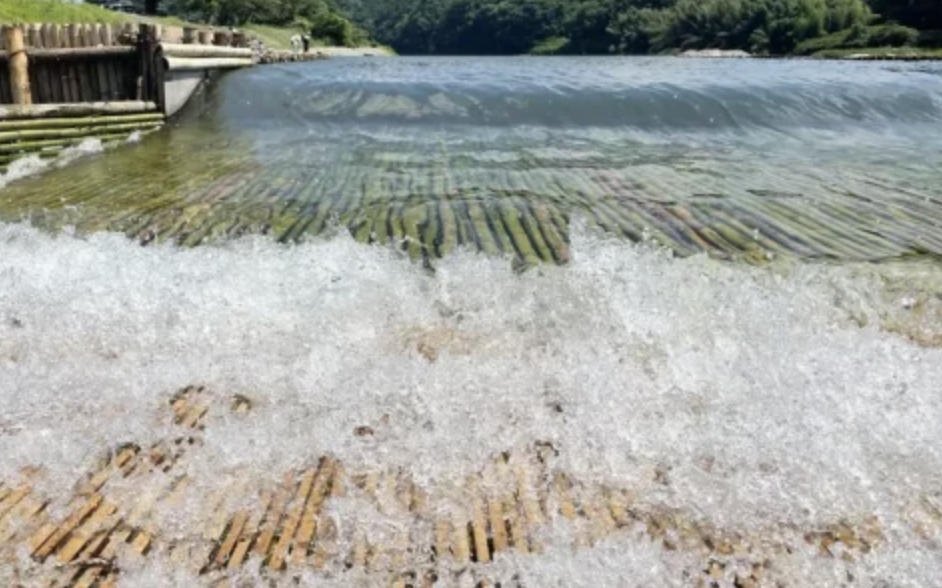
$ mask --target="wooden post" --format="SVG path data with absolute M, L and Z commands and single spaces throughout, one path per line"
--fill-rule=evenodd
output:
M 52 90 L 53 102 L 67 102 L 67 71 L 64 65 L 60 64 L 55 64 L 50 71 L 50 78 L 52 86 Z M 62 48 L 64 43 L 63 37 L 64 37 L 61 26 L 57 24 L 50 24 L 48 27 L 48 38 L 46 42 L 47 46 L 51 48 Z
M 90 24 L 88 30 L 88 34 L 89 34 L 87 46 L 90 47 L 95 47 L 102 46 L 101 35 L 100 33 L 101 25 L 97 24 Z
M 155 96 L 156 82 L 155 61 L 154 57 L 155 55 L 156 41 L 154 37 L 155 30 L 152 25 L 140 24 L 139 29 L 138 40 L 139 46 L 140 60 L 138 96 L 138 100 L 152 100 Z
M 41 32 L 41 24 L 30 24 L 28 27 L 28 45 L 32 48 L 44 48 Z
M 81 46 L 80 41 L 81 33 L 79 24 L 72 24 L 68 25 L 68 43 L 67 47 L 77 48 Z
M 56 91 L 59 85 L 58 65 L 54 63 L 47 63 L 42 66 L 42 72 L 45 96 L 41 95 L 39 100 L 49 102 L 57 102 Z M 53 25 L 48 23 L 41 25 L 40 33 L 43 47 L 47 49 L 58 49 L 58 41 L 53 34 Z
M 51 28 L 52 30 L 52 24 L 42 24 L 41 27 L 41 33 L 42 43 L 44 48 L 54 49 L 58 47 L 52 37 Z
M 30 68 L 30 84 L 32 99 L 36 102 L 40 102 L 49 101 L 47 77 L 48 68 L 42 66 L 34 61 Z M 44 49 L 44 42 L 42 36 L 42 25 L 37 23 L 25 25 L 24 35 L 26 44 L 29 49 Z
M 9 71 L 13 100 L 13 104 L 24 105 L 32 105 L 32 99 L 28 69 L 28 59 L 25 47 L 22 27 L 7 27 L 4 32 L 5 43 L 9 57 Z
M 76 64 L 81 89 L 82 101 L 87 102 L 95 101 L 95 93 L 92 85 L 91 68 L 87 60 L 79 60 Z M 82 24 L 79 29 L 79 47 L 85 48 L 90 46 L 90 28 L 88 24 Z
M 101 41 L 103 46 L 114 46 L 114 33 L 111 24 L 102 24 L 100 32 Z
M 232 32 L 224 30 L 220 30 L 215 32 L 214 39 L 214 44 L 218 46 L 222 46 L 227 47 L 232 44 Z
M 105 61 L 104 67 L 107 78 L 107 100 L 116 100 L 120 99 L 120 94 L 119 85 L 117 81 L 116 72 L 117 65 L 112 61 Z M 106 46 L 112 46 L 116 45 L 115 32 L 110 24 L 103 24 L 101 31 L 101 35 L 102 43 Z
M 49 68 L 47 65 L 38 63 L 34 61 L 31 66 L 30 77 L 31 92 L 33 101 L 41 103 L 51 101 L 49 77 Z M 25 34 L 27 39 L 26 43 L 31 50 L 40 50 L 46 47 L 42 32 L 42 25 L 37 23 L 27 25 Z
M 92 78 L 94 89 L 93 101 L 111 100 L 106 65 L 107 59 L 96 59 L 90 65 L 90 74 Z M 105 46 L 101 24 L 90 24 L 90 47 L 103 47 Z

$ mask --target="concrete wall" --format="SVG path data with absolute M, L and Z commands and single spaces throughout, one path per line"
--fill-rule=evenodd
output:
M 162 97 L 161 102 L 166 116 L 172 116 L 182 109 L 193 94 L 208 77 L 207 71 L 192 70 L 188 71 L 164 71 L 162 89 Z

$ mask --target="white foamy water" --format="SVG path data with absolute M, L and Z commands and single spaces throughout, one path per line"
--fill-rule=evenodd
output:
M 99 139 L 85 139 L 77 145 L 64 149 L 53 159 L 43 159 L 36 155 L 29 155 L 13 161 L 5 173 L 0 172 L 0 190 L 11 183 L 40 173 L 51 167 L 62 167 L 69 164 L 82 157 L 101 153 L 105 148 Z
M 845 519 L 878 516 L 888 541 L 853 571 L 861 585 L 931 586 L 942 574 L 942 548 L 915 535 L 907 517 L 927 499 L 937 501 L 942 491 L 942 352 L 880 329 L 921 307 L 926 321 L 938 321 L 938 268 L 925 267 L 912 283 L 878 267 L 803 265 L 751 268 L 696 257 L 682 260 L 575 228 L 572 263 L 514 274 L 509 262 L 464 252 L 445 258 L 432 275 L 389 249 L 359 245 L 346 235 L 287 248 L 260 238 L 189 250 L 166 247 L 141 248 L 119 235 L 50 236 L 19 225 L 0 225 L 0 479 L 16 480 L 24 466 L 39 465 L 48 471 L 41 485 L 53 496 L 88 472 L 103 451 L 129 440 L 143 445 L 162 436 L 157 410 L 176 389 L 196 382 L 224 394 L 244 394 L 256 403 L 249 419 L 212 414 L 203 449 L 189 466 L 200 471 L 205 490 L 234 475 L 276 483 L 284 472 L 331 454 L 352 470 L 404 467 L 425 487 L 461 482 L 498 453 L 550 442 L 559 453 L 558 465 L 575 479 L 629 489 L 652 507 L 679 508 L 716 527 L 753 532 L 786 528 L 807 529 Z M 668 552 L 643 536 L 625 535 L 575 554 L 561 546 L 537 557 L 499 561 L 532 586 L 680 585 L 689 554 Z M 811 552 L 791 555 L 777 572 L 790 585 L 844 585 L 845 564 L 820 560 Z M 126 586 L 188 585 L 189 578 L 171 565 L 127 570 Z M 376 429 L 368 440 L 352 433 L 359 425 Z

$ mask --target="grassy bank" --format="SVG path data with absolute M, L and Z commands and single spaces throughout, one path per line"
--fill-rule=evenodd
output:
M 0 0 L 0 23 L 6 24 L 23 23 L 51 23 L 58 24 L 81 23 L 104 23 L 147 22 L 169 26 L 183 27 L 190 26 L 199 27 L 204 25 L 190 23 L 175 17 L 149 17 L 110 11 L 88 3 L 76 4 L 59 0 Z M 302 27 L 279 27 L 267 25 L 249 24 L 241 28 L 258 37 L 268 48 L 286 50 L 290 49 L 290 39 L 293 35 L 305 33 Z M 322 43 L 312 42 L 312 47 L 323 47 Z
M 130 20 L 128 15 L 111 11 L 89 4 L 77 4 L 55 0 L 0 0 L 0 23 L 10 24 L 27 22 L 52 23 L 60 24 L 89 22 L 106 23 L 121 23 Z
M 267 25 L 248 24 L 241 28 L 247 32 L 256 36 L 270 48 L 286 50 L 290 48 L 290 39 L 293 35 L 302 34 L 306 32 L 302 27 L 279 27 Z M 312 46 L 318 46 L 317 43 L 312 43 Z

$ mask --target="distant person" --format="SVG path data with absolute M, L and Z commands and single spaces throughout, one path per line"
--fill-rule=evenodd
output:
M 305 34 L 302 38 L 303 46 L 303 51 L 306 55 L 309 51 L 310 45 L 310 36 Z
M 302 39 L 300 35 L 295 35 L 290 38 L 291 49 L 296 56 L 300 51 L 301 46 L 302 42 Z

